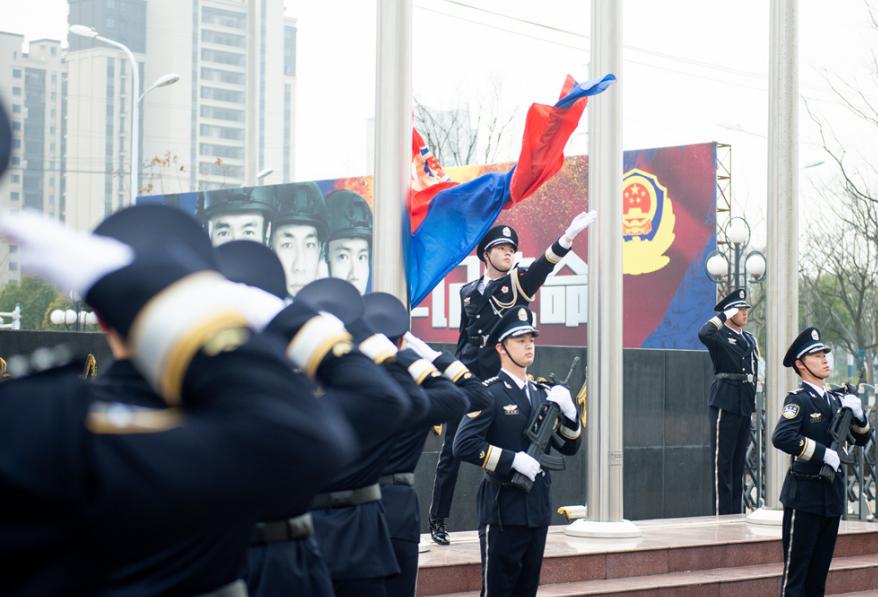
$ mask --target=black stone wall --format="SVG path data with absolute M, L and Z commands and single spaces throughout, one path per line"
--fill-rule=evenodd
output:
M 624 353 L 624 516 L 632 520 L 706 515 L 712 514 L 711 458 L 709 450 L 709 426 L 707 416 L 707 393 L 713 375 L 707 351 L 626 349 Z M 97 356 L 98 374 L 110 361 L 111 355 L 103 335 L 99 333 L 0 331 L 0 357 L 28 353 L 39 347 L 67 343 L 83 354 L 90 352 Z M 584 435 L 581 450 L 575 457 L 567 457 L 567 470 L 553 474 L 554 506 L 583 504 L 586 490 L 587 439 Z M 475 495 L 482 476 L 481 469 L 464 462 L 461 466 L 449 527 L 452 531 L 476 528 Z M 553 372 L 559 377 L 565 376 L 575 355 L 581 359 L 571 379 L 571 391 L 578 391 L 585 377 L 585 349 L 542 346 L 537 349 L 537 359 L 531 371 L 539 376 Z M 422 524 L 425 531 L 435 468 L 442 439 L 430 432 L 416 475 L 416 489 L 421 500 Z M 554 522 L 560 524 L 564 520 L 557 514 Z

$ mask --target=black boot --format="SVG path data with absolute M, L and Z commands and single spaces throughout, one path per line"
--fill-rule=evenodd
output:
M 449 545 L 450 542 L 445 522 L 445 519 L 439 518 L 437 519 L 431 518 L 429 522 L 430 532 L 433 541 L 440 545 Z

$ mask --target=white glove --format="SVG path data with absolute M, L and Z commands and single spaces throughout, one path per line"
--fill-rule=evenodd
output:
M 597 218 L 597 212 L 593 210 L 588 212 L 582 212 L 573 218 L 573 219 L 566 230 L 564 236 L 571 241 L 594 222 Z
M 739 309 L 735 307 L 723 311 L 727 321 L 728 320 L 729 320 L 735 316 L 739 311 Z
M 234 305 L 242 310 L 250 325 L 259 332 L 285 307 L 285 302 L 276 296 L 259 288 L 240 283 L 228 282 L 228 292 L 232 298 Z
M 0 212 L 0 235 L 20 247 L 22 268 L 35 273 L 65 291 L 73 291 L 82 296 L 102 277 L 131 263 L 135 255 L 130 247 L 114 239 L 75 231 L 66 227 L 57 221 L 34 211 L 27 210 L 16 213 L 6 211 Z
M 559 405 L 561 411 L 566 418 L 576 421 L 577 419 L 577 413 L 575 405 L 568 389 L 557 384 L 556 386 L 552 387 L 547 398 L 548 401 L 554 402 Z
M 359 351 L 374 361 L 380 363 L 389 357 L 395 356 L 399 349 L 391 340 L 382 334 L 376 333 L 362 341 L 358 347 Z
M 824 463 L 832 467 L 834 471 L 838 471 L 840 464 L 840 460 L 838 455 L 836 451 L 829 448 L 826 448 L 823 458 Z
M 421 357 L 431 362 L 437 357 L 441 355 L 441 352 L 434 350 L 426 343 L 412 334 L 411 332 L 406 332 L 404 336 L 404 346 L 413 350 Z
M 520 451 L 515 453 L 512 465 L 512 468 L 527 477 L 533 482 L 541 469 L 539 462 L 525 452 Z
M 854 418 L 858 421 L 864 421 L 864 414 L 861 399 L 853 394 L 847 394 L 842 397 L 841 402 L 843 408 L 850 408 L 853 412 Z

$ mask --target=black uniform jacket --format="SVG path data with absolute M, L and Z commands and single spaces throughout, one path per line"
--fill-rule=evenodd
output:
M 738 334 L 725 325 L 726 317 L 721 313 L 703 325 L 699 332 L 699 339 L 708 349 L 716 373 L 751 375 L 753 381 L 722 379 L 714 379 L 710 391 L 709 406 L 721 409 L 734 414 L 745 416 L 755 412 L 755 382 L 758 371 L 758 346 L 755 337 L 747 331 Z
M 291 399 L 288 390 L 293 375 L 282 354 L 253 333 L 250 339 L 236 348 L 213 354 L 197 353 L 185 369 L 182 388 L 183 406 L 176 410 L 146 411 L 98 399 L 93 386 L 80 380 L 71 368 L 57 369 L 0 384 L 0 559 L 3 563 L 0 592 L 5 595 L 93 594 L 118 564 L 143 558 L 183 537 L 212 532 L 219 525 L 234 525 L 281 518 L 294 504 L 310 501 L 317 489 L 355 454 L 350 427 L 334 409 L 323 408 L 315 399 Z
M 825 451 L 833 440 L 829 432 L 832 419 L 841 406 L 840 393 L 828 392 L 822 398 L 816 389 L 803 381 L 801 387 L 786 396 L 782 413 L 774 432 L 772 442 L 776 448 L 791 455 L 791 465 L 782 488 L 780 499 L 784 506 L 827 517 L 841 516 L 844 510 L 845 501 L 844 464 L 839 469 L 832 484 L 816 478 L 822 468 Z M 851 428 L 856 445 L 867 445 L 869 438 L 869 422 L 853 422 Z
M 411 427 L 395 437 L 391 453 L 385 465 L 382 475 L 414 472 L 421 455 L 429 432 L 433 425 L 459 420 L 470 408 L 469 396 L 475 393 L 463 389 L 475 386 L 484 391 L 481 382 L 469 373 L 462 373 L 456 383 L 444 376 L 431 376 L 424 380 L 421 387 L 429 400 L 429 407 L 423 417 L 411 423 Z M 385 508 L 388 527 L 393 539 L 418 542 L 420 535 L 420 509 L 414 487 L 405 486 L 383 485 L 382 498 Z M 434 364 L 442 371 L 455 361 L 446 353 L 435 360 Z
M 558 262 L 569 252 L 556 241 L 544 254 L 538 258 L 528 267 L 516 267 L 504 276 L 489 282 L 482 293 L 478 292 L 479 279 L 467 283 L 460 289 L 461 310 L 460 333 L 456 349 L 456 356 L 478 376 L 485 377 L 496 375 L 500 368 L 499 358 L 494 347 L 486 345 L 487 337 L 506 310 L 514 306 L 526 305 L 532 301 L 537 291 L 543 284 Z
M 526 493 L 507 484 L 514 474 L 512 463 L 516 452 L 528 450 L 529 442 L 524 435 L 534 409 L 539 407 L 546 400 L 547 388 L 529 381 L 528 386 L 533 406 L 529 402 L 527 395 L 506 372 L 501 371 L 499 375 L 484 382 L 493 398 L 493 403 L 485 410 L 470 413 L 462 419 L 454 440 L 453 451 L 459 459 L 481 466 L 486 472 L 478 492 L 477 503 L 480 524 L 497 524 L 535 527 L 548 526 L 551 519 L 550 475 L 548 471 L 540 472 L 530 492 Z M 581 431 L 578 423 L 565 418 L 557 433 L 555 448 L 563 454 L 572 455 L 579 449 Z

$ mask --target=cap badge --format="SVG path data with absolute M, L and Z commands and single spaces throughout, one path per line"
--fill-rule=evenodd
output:
M 520 308 L 518 312 L 518 316 L 519 320 L 525 322 L 528 320 L 526 308 Z
M 511 237 L 511 230 L 508 226 L 504 226 L 502 230 L 502 232 L 503 236 L 510 237 Z
M 819 341 L 819 334 L 817 330 L 815 329 L 816 330 L 812 330 L 811 335 L 812 339 L 816 341 Z
M 739 290 L 738 294 L 739 298 L 743 299 L 745 297 L 745 293 L 744 290 Z

